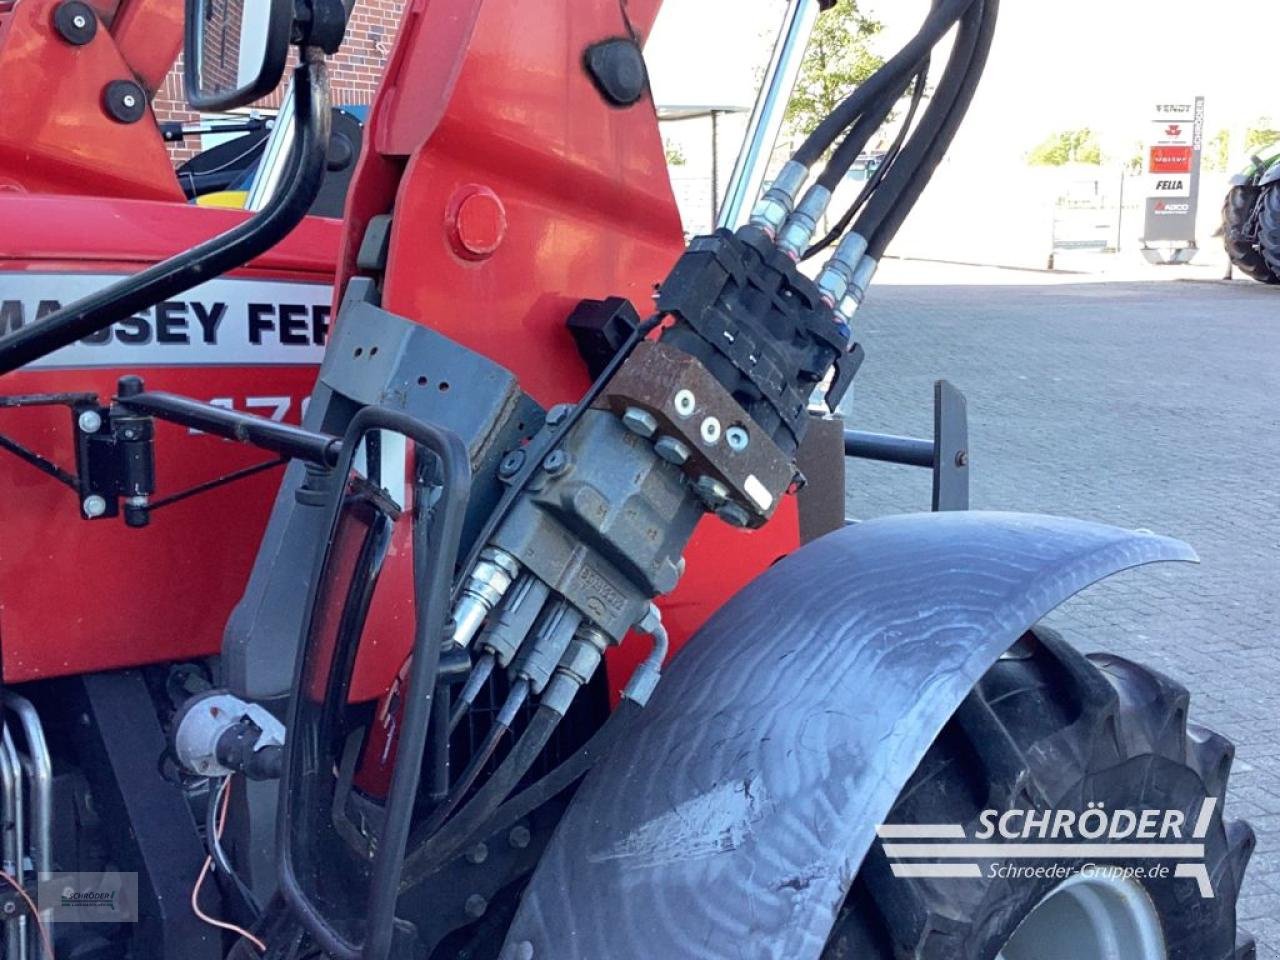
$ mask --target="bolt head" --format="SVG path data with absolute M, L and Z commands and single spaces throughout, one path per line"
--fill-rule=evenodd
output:
M 3 904 L 3 912 L 8 915 L 13 915 L 16 911 L 16 903 L 9 901 Z
M 517 825 L 511 829 L 508 838 L 508 842 L 511 847 L 515 849 L 524 849 L 528 847 L 531 841 L 531 832 L 528 827 L 521 825 Z
M 571 405 L 567 404 L 560 404 L 551 408 L 548 412 L 545 419 L 546 425 L 554 427 L 558 425 L 564 421 L 572 409 Z
M 487 902 L 486 898 L 478 894 L 473 894 L 467 898 L 464 905 L 464 909 L 467 916 L 473 919 L 478 919 L 484 915 L 487 910 Z
M 499 476 L 505 479 L 512 477 L 523 467 L 526 459 L 526 452 L 522 449 L 515 449 L 504 455 L 499 465 Z
M 107 509 L 107 504 L 105 499 L 101 495 L 93 494 L 85 498 L 82 503 L 82 509 L 85 516 L 91 518 L 96 518 L 104 515 Z
M 701 475 L 695 483 L 694 488 L 700 499 L 712 509 L 719 507 L 727 499 L 729 491 L 725 484 L 707 475 Z
M 700 434 L 704 442 L 710 445 L 714 445 L 719 441 L 722 431 L 722 426 L 720 421 L 715 417 L 706 417 L 702 422 L 700 426 Z
M 749 433 L 746 428 L 740 425 L 735 425 L 728 428 L 725 432 L 725 439 L 730 449 L 736 452 L 740 452 L 744 450 L 749 446 L 750 438 Z
M 77 15 L 72 18 L 73 25 L 79 29 L 83 29 L 87 26 L 88 20 L 82 15 Z
M 668 436 L 663 436 L 656 441 L 654 448 L 657 455 L 668 462 L 678 466 L 686 462 L 690 454 L 689 448 L 682 442 L 674 437 Z
M 569 460 L 568 455 L 562 450 L 556 450 L 547 455 L 543 462 L 543 467 L 547 472 L 553 476 L 558 475 L 568 468 Z
M 746 528 L 750 522 L 750 515 L 744 508 L 735 503 L 726 503 L 717 510 L 717 516 L 732 526 Z
M 963 467 L 967 466 L 968 460 L 968 455 L 966 450 L 959 450 L 955 456 L 955 463 L 957 467 Z
M 84 410 L 79 415 L 77 421 L 79 428 L 82 432 L 91 434 L 97 432 L 102 426 L 103 421 L 101 415 L 95 410 Z
M 630 432 L 644 438 L 652 437 L 657 429 L 658 425 L 654 416 L 649 412 L 637 407 L 628 407 L 622 417 L 622 422 Z
M 480 842 L 475 844 L 467 850 L 465 857 L 467 861 L 473 864 L 483 864 L 487 859 L 489 853 L 486 843 Z
M 122 97 L 122 103 L 127 107 L 132 108 L 137 105 L 137 98 L 131 94 L 127 94 Z
M 686 418 L 692 415 L 696 408 L 696 398 L 692 391 L 685 389 L 681 389 L 675 395 L 673 399 L 673 404 L 676 414 L 682 418 Z

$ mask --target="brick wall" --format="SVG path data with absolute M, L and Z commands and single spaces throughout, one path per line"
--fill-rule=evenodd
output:
M 334 106 L 370 104 L 391 50 L 404 6 L 404 0 L 357 0 L 342 46 L 337 54 L 330 59 L 330 79 Z M 199 116 L 187 109 L 182 78 L 182 56 L 156 92 L 152 103 L 157 121 L 194 122 Z M 176 166 L 202 149 L 198 138 L 188 138 L 184 143 L 171 145 L 169 149 Z M 276 91 L 246 109 L 273 111 L 279 107 L 290 74 L 287 70 L 285 78 Z

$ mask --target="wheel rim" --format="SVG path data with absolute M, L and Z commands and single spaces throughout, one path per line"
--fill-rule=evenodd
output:
M 1022 922 L 995 960 L 1168 960 L 1159 916 L 1149 896 L 1137 882 L 1127 879 L 1077 874 L 1051 891 Z

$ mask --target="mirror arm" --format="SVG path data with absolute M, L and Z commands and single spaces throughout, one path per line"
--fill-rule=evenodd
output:
M 329 90 L 323 51 L 308 46 L 294 72 L 297 132 L 284 185 L 259 213 L 222 234 L 59 309 L 42 320 L 0 337 L 0 375 L 6 374 L 30 362 L 95 333 L 127 317 L 243 265 L 264 253 L 291 232 L 309 211 L 324 178 L 330 121 Z

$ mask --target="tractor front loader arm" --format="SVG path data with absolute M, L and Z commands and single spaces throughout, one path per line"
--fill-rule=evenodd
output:
M 1176 540 L 1077 520 L 1011 513 L 956 512 L 889 517 L 854 525 L 815 541 L 773 566 L 725 605 L 683 649 L 628 735 L 583 782 L 532 878 L 507 938 L 507 956 L 574 958 L 817 958 L 885 815 L 937 736 L 982 675 L 1040 619 L 1076 592 L 1119 571 L 1155 561 L 1196 561 L 1192 548 Z

